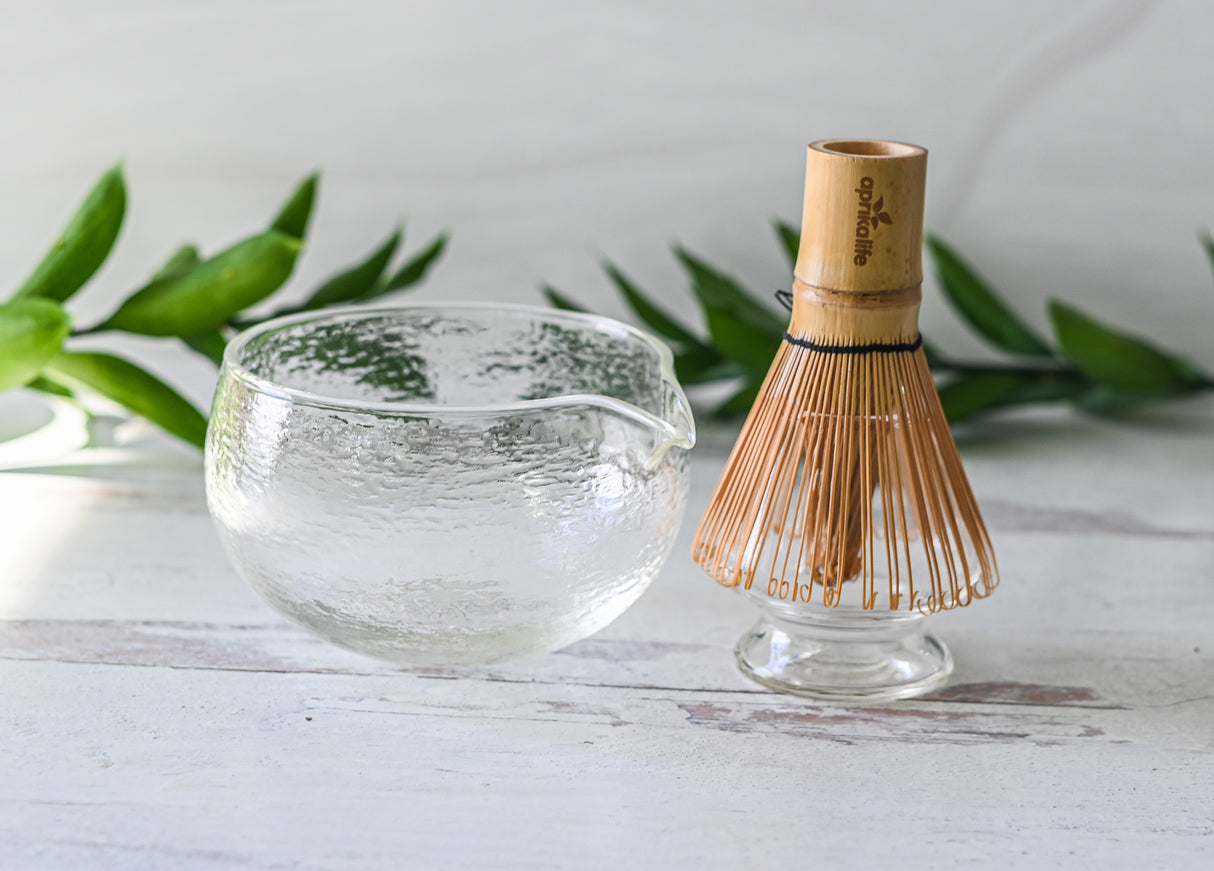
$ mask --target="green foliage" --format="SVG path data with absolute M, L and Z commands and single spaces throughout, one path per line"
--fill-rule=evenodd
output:
M 319 173 L 314 173 L 301 181 L 272 222 L 269 229 L 297 240 L 304 240 L 314 206 L 319 182 Z
M 87 283 L 109 255 L 122 223 L 127 195 L 120 164 L 103 174 L 49 252 L 7 303 L 0 304 L 0 391 L 19 386 L 63 396 L 92 392 L 105 396 L 186 441 L 202 446 L 207 419 L 166 383 L 128 360 L 107 353 L 75 351 L 70 346 L 73 336 L 117 330 L 154 337 L 173 337 L 218 365 L 233 331 L 273 316 L 248 316 L 249 310 L 284 288 L 299 258 L 318 194 L 319 174 L 312 174 L 300 182 L 266 228 L 250 235 L 208 258 L 193 244 L 182 244 L 143 286 L 126 296 L 111 316 L 97 326 L 71 333 L 71 316 L 61 305 Z M 444 252 L 449 237 L 443 233 L 393 271 L 390 267 L 404 236 L 398 229 L 365 259 L 329 278 L 297 304 L 274 313 L 319 310 L 334 304 L 359 302 L 411 287 L 421 282 Z
M 38 377 L 46 363 L 59 353 L 71 328 L 71 319 L 59 303 L 51 299 L 29 297 L 15 299 L 0 305 L 0 391 L 23 385 Z
M 545 285 L 540 289 L 552 307 L 562 310 L 583 313 L 588 312 L 588 310 L 581 306 L 565 295 L 548 285 Z
M 201 256 L 197 247 L 191 244 L 184 244 L 179 247 L 153 276 L 152 280 L 157 281 L 176 277 L 195 268 L 201 261 Z
M 942 291 L 961 317 L 991 344 L 1014 355 L 1050 358 L 1054 353 L 1045 342 L 1033 333 L 960 256 L 941 240 L 929 235 L 926 244 L 934 262 Z
M 986 371 L 976 368 L 949 380 L 940 387 L 939 393 L 942 404 L 950 421 L 959 421 L 1003 407 L 1032 403 L 1076 399 L 1083 395 L 1088 385 L 1074 373 L 1060 370 L 1029 370 L 1017 371 L 993 368 Z
M 364 260 L 335 274 L 323 282 L 297 310 L 304 311 L 357 300 L 367 295 L 376 287 L 401 241 L 402 231 L 398 228 L 393 234 Z
M 753 377 L 761 379 L 769 367 L 787 326 L 786 319 L 774 313 L 728 276 L 716 270 L 684 249 L 676 249 L 676 254 L 691 278 L 692 290 L 703 309 L 711 341 L 722 358 L 734 362 Z
M 1016 373 L 1000 372 L 989 372 L 970 376 L 945 385 L 939 391 L 941 402 L 951 420 L 962 419 L 976 415 L 999 406 L 1009 404 L 1009 399 L 1026 386 L 1025 376 Z
M 423 280 L 426 275 L 445 250 L 449 237 L 444 233 L 439 236 L 418 254 L 406 263 L 381 285 L 375 286 L 369 291 L 363 294 L 359 299 L 371 299 L 395 291 L 411 287 Z
M 1145 397 L 1180 395 L 1200 389 L 1209 382 L 1193 365 L 1180 358 L 1164 352 L 1144 341 L 1104 326 L 1075 308 L 1056 300 L 1050 300 L 1048 311 L 1062 352 L 1082 373 L 1096 383 L 1126 394 L 1141 394 Z
M 215 329 L 262 300 L 282 286 L 290 275 L 303 241 L 275 230 L 269 230 L 242 241 L 191 268 L 152 281 L 131 295 L 100 328 L 153 336 L 189 336 Z
M 23 386 L 29 389 L 65 398 L 74 398 L 75 394 L 72 390 L 64 385 L 55 382 L 44 376 L 39 376 Z
M 42 260 L 15 293 L 17 297 L 38 296 L 62 302 L 68 299 L 91 278 L 107 257 L 121 229 L 126 208 L 126 192 L 121 163 L 105 173 L 90 192 Z
M 673 317 L 648 300 L 642 292 L 616 267 L 609 262 L 604 264 L 604 269 L 636 316 L 659 336 L 673 343 L 708 350 L 706 346 L 689 330 L 676 322 Z
M 1057 343 L 1056 349 L 1023 322 L 971 265 L 939 238 L 928 236 L 927 247 L 946 298 L 967 325 L 999 351 L 1019 360 L 1006 364 L 957 361 L 924 340 L 923 350 L 940 383 L 940 399 L 950 421 L 956 422 L 1015 405 L 1068 401 L 1083 409 L 1104 413 L 1123 410 L 1147 400 L 1187 395 L 1214 387 L 1214 380 L 1185 359 L 1102 324 L 1060 301 L 1050 302 L 1049 313 Z M 708 336 L 702 336 L 657 305 L 612 263 L 603 268 L 639 321 L 672 345 L 678 377 L 687 385 L 731 381 L 737 391 L 711 411 L 714 417 L 727 418 L 745 414 L 751 408 L 786 327 L 786 321 L 733 279 L 682 248 L 674 252 L 687 273 L 691 289 L 707 324 Z M 795 262 L 800 243 L 797 231 L 786 223 L 774 225 L 780 245 L 791 266 Z M 560 308 L 585 311 L 576 301 L 547 286 L 542 289 L 549 302 Z M 1214 239 L 1205 235 L 1202 242 L 1214 266 Z
M 217 365 L 222 364 L 223 356 L 227 344 L 228 338 L 222 330 L 217 328 L 182 337 L 182 341 L 191 349 L 210 360 Z
M 202 447 L 208 421 L 191 403 L 162 381 L 133 363 L 111 354 L 94 352 L 64 352 L 50 361 L 46 368 L 51 377 L 70 386 L 94 391 L 116 402 L 189 443 Z
M 777 220 L 775 227 L 779 240 L 789 264 L 790 269 L 794 268 L 799 254 L 800 236 L 799 230 L 787 223 Z

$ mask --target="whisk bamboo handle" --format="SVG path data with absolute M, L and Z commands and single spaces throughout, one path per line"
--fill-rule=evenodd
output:
M 825 343 L 840 346 L 856 346 L 880 343 L 907 343 L 915 341 L 919 336 L 918 321 L 921 293 L 919 286 L 874 292 L 836 291 L 813 286 L 796 279 L 793 284 L 794 301 L 788 333 L 794 337 L 814 337 Z
M 823 140 L 809 144 L 800 248 L 794 273 L 805 284 L 838 292 L 867 292 L 900 290 L 917 286 L 922 282 L 921 256 L 927 151 L 921 147 L 893 142 L 862 140 Z
M 809 145 L 802 236 L 793 284 L 791 321 L 694 538 L 693 556 L 718 582 L 781 601 L 792 613 L 809 602 L 838 607 L 846 590 L 860 608 L 932 612 L 962 606 L 990 594 L 999 580 L 990 541 L 952 439 L 921 344 L 918 327 L 926 150 L 889 141 L 827 140 Z

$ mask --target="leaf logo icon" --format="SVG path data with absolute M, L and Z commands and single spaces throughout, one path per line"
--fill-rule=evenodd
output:
M 881 223 L 892 224 L 892 218 L 887 212 L 883 211 L 883 197 L 879 197 L 872 205 L 872 214 L 870 220 L 871 224 L 875 229 Z

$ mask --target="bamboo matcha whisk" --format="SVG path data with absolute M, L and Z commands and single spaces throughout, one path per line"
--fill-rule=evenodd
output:
M 961 606 L 988 595 L 998 582 L 991 544 L 942 410 L 921 345 L 918 322 L 926 151 L 918 146 L 876 141 L 821 141 L 809 145 L 801 241 L 794 276 L 791 322 L 695 536 L 693 558 L 724 586 L 741 586 L 792 607 L 800 603 L 836 607 L 845 593 L 862 608 L 929 613 Z

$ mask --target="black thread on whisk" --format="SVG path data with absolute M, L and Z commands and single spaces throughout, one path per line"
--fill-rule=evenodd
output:
M 920 334 L 913 342 L 893 343 L 873 343 L 857 345 L 838 345 L 820 344 L 807 339 L 797 338 L 786 332 L 783 339 L 791 344 L 821 353 L 832 354 L 849 354 L 860 355 L 872 353 L 882 353 L 913 352 L 922 346 L 922 338 Z
M 873 343 L 861 345 L 835 345 L 819 344 L 807 339 L 797 338 L 786 332 L 783 339 L 791 344 L 821 353 L 834 354 L 854 354 L 859 355 L 871 353 L 913 352 L 922 346 L 922 338 L 920 334 L 912 343 Z M 793 305 L 793 295 L 789 290 L 777 289 L 774 296 L 786 310 L 791 312 Z

